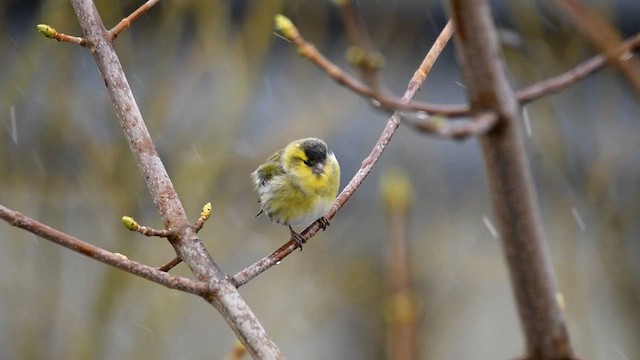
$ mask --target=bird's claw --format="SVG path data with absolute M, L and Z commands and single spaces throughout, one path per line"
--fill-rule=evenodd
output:
M 303 245 L 306 241 L 302 235 L 296 232 L 289 226 L 291 236 L 291 240 L 293 240 L 297 244 L 300 249 L 301 252 L 303 248 Z
M 324 216 L 323 216 L 319 219 L 318 219 L 320 227 L 323 231 L 326 230 L 326 229 L 330 224 L 329 220 Z

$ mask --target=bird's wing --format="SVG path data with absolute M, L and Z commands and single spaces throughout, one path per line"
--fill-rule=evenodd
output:
M 281 149 L 269 157 L 266 162 L 261 165 L 257 168 L 253 174 L 253 176 L 256 188 L 258 188 L 262 186 L 269 181 L 274 177 L 285 173 L 281 163 L 281 155 L 284 151 Z

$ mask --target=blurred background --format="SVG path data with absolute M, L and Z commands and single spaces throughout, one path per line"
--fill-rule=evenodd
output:
M 293 139 L 310 136 L 324 138 L 340 160 L 344 187 L 376 142 L 388 116 L 328 78 L 272 32 L 274 14 L 283 12 L 297 24 L 303 35 L 328 57 L 356 75 L 344 57 L 348 44 L 340 14 L 328 1 L 165 1 L 154 7 L 117 38 L 115 46 L 149 130 L 190 217 L 195 221 L 203 204 L 211 200 L 215 213 L 199 235 L 224 271 L 233 274 L 279 247 L 289 238 L 287 229 L 255 215 L 258 209 L 248 174 L 273 152 Z M 330 225 L 299 251 L 239 290 L 289 359 L 389 359 L 388 212 L 379 190 L 380 176 L 391 170 L 406 176 L 411 201 L 405 217 L 416 316 L 419 359 L 508 359 L 523 354 L 523 338 L 500 245 L 491 232 L 492 215 L 477 141 L 455 142 L 430 138 L 401 126 L 373 172 Z M 0 9 L 0 203 L 86 241 L 156 267 L 175 255 L 167 241 L 128 232 L 119 221 L 126 214 L 149 226 L 162 226 L 126 143 L 94 61 L 86 48 L 47 39 L 36 31 L 37 23 L 46 23 L 67 34 L 82 35 L 68 0 L 3 0 Z M 523 130 L 540 201 L 547 239 L 566 304 L 566 317 L 575 348 L 586 359 L 640 359 L 640 227 L 637 217 L 640 210 L 640 130 L 638 98 L 618 72 L 608 68 L 569 89 L 526 106 Z M 236 339 L 221 317 L 203 300 L 121 272 L 0 222 L 0 359 L 224 359 Z M 512 81 L 516 89 L 564 71 L 593 55 L 593 49 L 549 3 L 521 0 L 494 3 Z M 446 21 L 446 7 L 442 1 L 359 1 L 359 7 L 373 42 L 386 59 L 380 76 L 389 92 L 399 96 Z M 438 61 L 417 99 L 439 103 L 463 103 L 465 94 L 451 43 Z M 592 1 L 593 5 L 627 37 L 640 31 L 640 3 L 632 1 Z M 107 29 L 134 10 L 142 1 L 96 0 Z M 188 276 L 190 272 L 182 265 L 172 272 Z

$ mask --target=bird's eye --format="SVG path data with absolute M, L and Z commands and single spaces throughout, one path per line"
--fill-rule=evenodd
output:
M 307 166 L 311 167 L 311 162 L 309 160 L 306 160 L 302 162 Z

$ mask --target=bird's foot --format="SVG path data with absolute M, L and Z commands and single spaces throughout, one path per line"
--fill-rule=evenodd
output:
M 327 228 L 330 224 L 329 220 L 324 216 L 322 216 L 322 217 L 318 219 L 320 227 L 323 231 Z
M 299 247 L 300 249 L 300 251 L 302 251 L 303 245 L 306 241 L 302 235 L 294 231 L 290 225 L 289 227 L 291 236 L 291 240 L 295 241 Z

